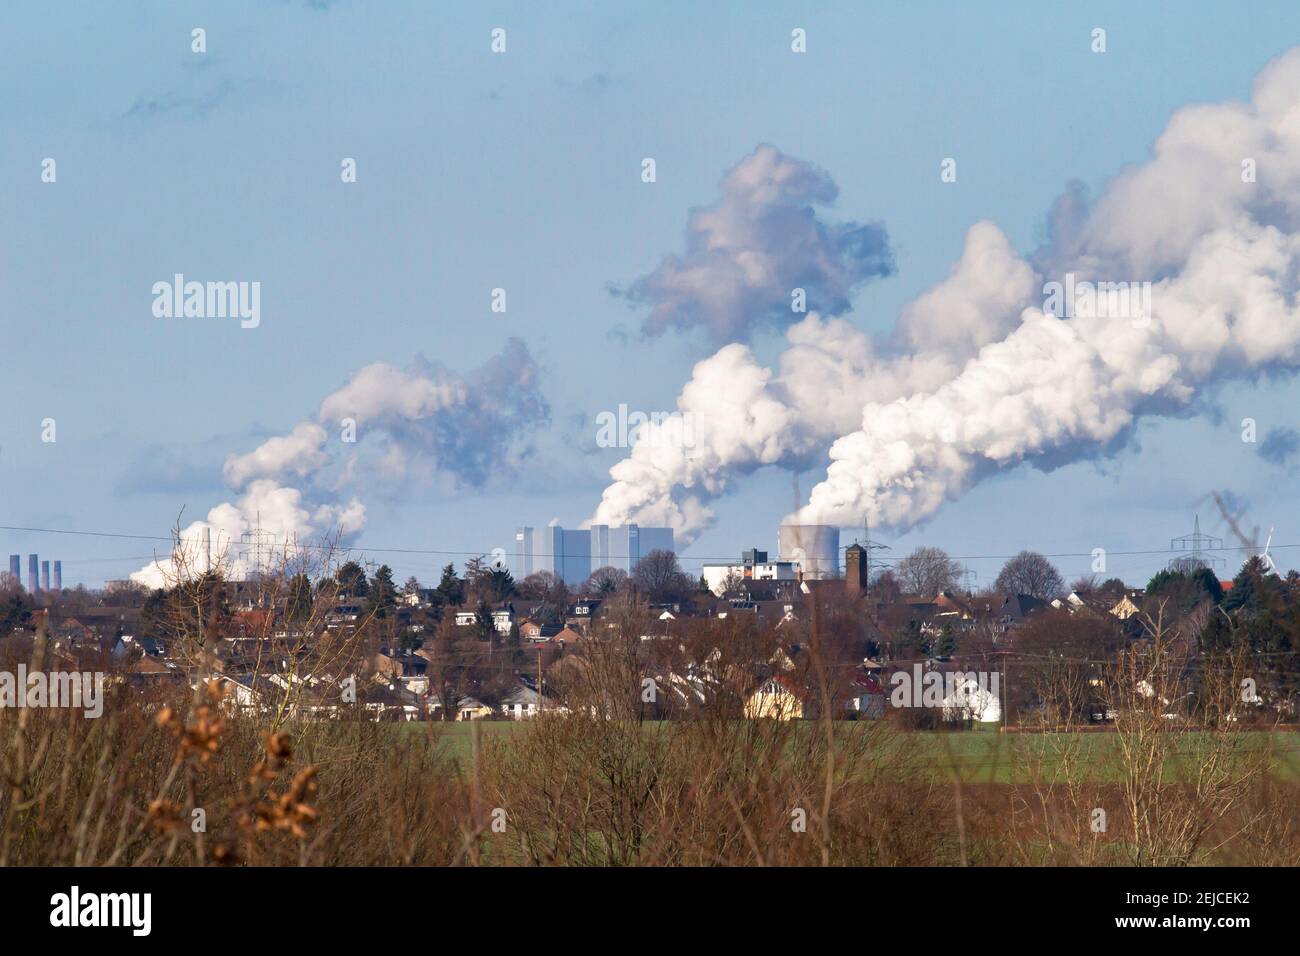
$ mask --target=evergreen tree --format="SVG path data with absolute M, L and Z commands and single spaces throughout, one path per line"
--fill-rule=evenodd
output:
M 13 630 L 26 629 L 31 626 L 34 604 L 30 596 L 18 589 L 14 589 L 0 600 L 0 638 L 9 635 Z
M 490 606 L 484 601 L 480 599 L 475 616 L 475 629 L 480 639 L 491 641 L 496 633 L 495 624 Z
M 506 645 L 512 665 L 513 664 L 517 666 L 523 663 L 525 659 L 522 644 L 522 640 L 519 628 L 517 622 L 512 622 Z
M 1252 556 L 1243 566 L 1233 580 L 1233 586 L 1222 602 L 1223 608 L 1229 612 L 1242 608 L 1253 611 L 1258 610 L 1260 602 L 1257 592 L 1262 581 L 1262 561 Z
M 313 603 L 313 588 L 309 578 L 304 574 L 298 574 L 290 579 L 286 589 L 286 614 L 289 620 L 297 622 L 305 620 L 310 616 Z
M 1197 586 L 1217 604 L 1223 600 L 1224 592 L 1216 574 L 1209 568 L 1202 568 L 1192 574 L 1190 579 L 1193 584 Z
M 366 597 L 369 590 L 364 570 L 358 562 L 348 561 L 339 567 L 335 575 L 335 580 L 340 596 L 352 599 L 361 599 Z
M 397 593 L 390 566 L 382 565 L 376 572 L 370 583 L 366 604 L 366 610 L 376 618 L 382 620 L 388 619 L 395 614 L 397 605 L 396 600 Z
M 440 582 L 436 590 L 441 598 L 441 604 L 458 607 L 464 604 L 464 584 L 457 575 L 453 564 L 448 564 L 443 568 Z
M 952 628 L 950 625 L 945 624 L 935 646 L 934 650 L 937 657 L 944 658 L 949 658 L 956 652 L 957 646 L 956 638 Z
M 504 569 L 493 569 L 485 582 L 485 588 L 494 600 L 498 602 L 505 602 L 517 592 L 514 580 L 509 571 Z

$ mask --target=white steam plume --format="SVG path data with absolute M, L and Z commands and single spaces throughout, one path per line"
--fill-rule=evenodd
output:
M 768 465 L 796 468 L 810 467 L 833 439 L 857 426 L 865 403 L 888 400 L 949 380 L 981 346 L 999 337 L 1015 320 L 1018 305 L 1034 291 L 1034 271 L 1016 256 L 1005 236 L 991 223 L 981 222 L 970 228 L 962 256 L 951 274 L 905 310 L 896 339 L 882 348 L 848 322 L 811 313 L 786 333 L 789 346 L 780 358 L 779 375 L 761 366 L 747 347 L 734 343 L 697 364 L 676 405 L 693 427 L 687 430 L 677 418 L 643 426 L 629 456 L 611 469 L 612 482 L 591 520 L 601 523 L 669 524 L 683 544 L 691 541 L 714 520 L 706 502 L 727 490 L 732 477 Z M 959 307 L 966 328 L 962 335 L 940 334 L 943 315 Z
M 1023 460 L 1049 467 L 1118 449 L 1139 416 L 1181 411 L 1212 381 L 1297 365 L 1296 277 L 1300 270 L 1300 51 L 1290 51 L 1260 73 L 1249 104 L 1196 105 L 1176 112 L 1154 147 L 1154 160 L 1120 174 L 1090 212 L 1074 190 L 1053 209 L 1053 239 L 1029 267 L 992 223 L 972 225 L 961 260 L 946 280 L 905 308 L 892 341 L 879 346 L 846 323 L 826 323 L 812 315 L 791 330 L 778 376 L 760 367 L 747 350 L 729 346 L 699 365 L 676 405 L 694 413 L 692 460 L 648 426 L 627 459 L 617 463 L 593 520 L 610 523 L 663 518 L 688 542 L 712 521 L 706 502 L 726 490 L 733 477 L 767 464 L 801 468 L 834 438 L 828 475 L 794 519 L 809 523 L 856 525 L 867 518 L 903 528 L 926 518 L 981 477 Z M 1069 272 L 1080 282 L 1150 282 L 1151 308 L 1141 316 L 1082 309 L 1072 317 L 1044 316 L 1048 282 L 1065 282 Z M 746 421 L 746 396 L 768 403 L 765 414 Z M 733 367 L 744 389 L 717 371 Z
M 1155 145 L 1153 160 L 1119 177 L 1071 235 L 1054 237 L 1055 248 L 1069 250 L 1054 263 L 1059 282 L 1071 272 L 1088 281 L 1149 282 L 1150 311 L 1130 308 L 1118 316 L 1093 307 L 1063 319 L 1031 307 L 1014 333 L 985 349 L 953 380 L 935 389 L 864 407 L 860 428 L 833 443 L 827 478 L 813 490 L 799 521 L 852 524 L 866 516 L 877 522 L 905 528 L 934 514 L 944 501 L 956 498 L 984 475 L 1024 460 L 1052 466 L 1101 454 L 1118 446 L 1138 417 L 1184 409 L 1210 383 L 1273 368 L 1294 369 L 1300 356 L 1300 316 L 1296 304 L 1300 249 L 1300 51 L 1294 49 L 1260 73 L 1251 103 L 1188 107 L 1177 112 Z M 1257 183 L 1243 175 L 1247 159 L 1258 172 Z
M 775 376 L 733 345 L 700 364 L 677 405 L 695 412 L 693 466 L 650 428 L 644 429 L 629 458 L 616 465 L 594 520 L 609 522 L 669 518 L 687 541 L 712 520 L 706 501 L 727 489 L 730 478 L 769 463 L 798 468 L 834 437 L 828 474 L 794 518 L 802 522 L 856 525 L 865 517 L 901 528 L 916 524 L 985 475 L 1024 460 L 1048 467 L 1120 448 L 1139 415 L 1178 412 L 1212 381 L 1297 364 L 1300 335 L 1295 299 L 1300 262 L 1300 51 L 1291 51 L 1267 67 L 1256 81 L 1252 103 L 1186 107 L 1175 114 L 1154 148 L 1154 159 L 1117 177 L 1090 212 L 1071 193 L 1054 209 L 1052 242 L 1029 267 L 990 223 L 975 225 L 952 275 L 904 309 L 892 342 L 879 349 L 845 323 L 823 323 L 813 315 L 789 331 L 790 345 Z M 1149 283 L 1150 309 L 1119 314 L 1081 305 L 1072 318 L 1045 314 L 1047 282 L 1067 283 L 1067 273 L 1085 282 Z M 743 369 L 747 391 L 774 406 L 750 424 L 735 406 L 740 390 L 710 369 L 715 364 Z M 722 394 L 705 391 L 711 378 Z M 1249 165 L 1259 182 L 1242 173 Z
M 666 256 L 656 270 L 617 292 L 633 303 L 652 306 L 642 326 L 646 335 L 658 335 L 669 329 L 707 328 L 718 341 L 744 341 L 763 326 L 782 328 L 792 323 L 791 290 L 802 287 L 810 307 L 832 315 L 848 309 L 850 291 L 862 282 L 892 273 L 893 261 L 886 232 L 880 224 L 830 223 L 820 220 L 814 206 L 833 203 L 839 190 L 833 179 L 819 167 L 784 154 L 770 145 L 760 145 L 725 174 L 720 185 L 721 199 L 716 205 L 692 210 L 687 222 L 685 254 Z
M 196 551 L 208 530 L 216 553 L 224 554 L 229 570 L 239 577 L 255 570 L 259 555 L 266 571 L 274 541 L 274 557 L 294 557 L 301 548 L 340 536 L 344 543 L 364 528 L 366 508 L 355 496 L 343 501 L 337 491 L 363 475 L 370 479 L 404 477 L 414 461 L 458 486 L 476 486 L 496 475 L 512 473 L 528 450 L 528 433 L 550 415 L 538 388 L 539 369 L 521 340 L 509 339 L 502 351 L 476 370 L 462 375 L 420 358 L 406 371 L 378 361 L 359 369 L 344 386 L 323 399 L 316 421 L 301 422 L 287 435 L 272 437 L 247 454 L 229 456 L 223 469 L 226 480 L 241 497 L 210 509 L 205 521 L 194 522 L 181 532 L 182 555 L 163 558 L 134 573 L 131 579 L 155 588 L 167 584 L 185 570 L 201 569 L 205 558 Z M 342 437 L 344 427 L 355 428 L 356 444 L 339 444 L 350 453 L 337 475 L 330 479 L 326 471 L 337 463 L 327 446 Z M 244 538 L 261 538 L 264 548 L 244 542 Z M 293 479 L 302 489 L 285 484 Z

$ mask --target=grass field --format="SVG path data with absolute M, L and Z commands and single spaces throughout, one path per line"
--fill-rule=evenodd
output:
M 997 784 L 1026 783 L 1031 778 L 1026 764 L 1036 753 L 1051 754 L 1051 742 L 1039 734 L 1002 734 L 995 728 L 958 732 L 910 731 L 917 748 L 917 761 L 937 778 L 950 779 L 955 767 L 964 782 Z M 1300 732 L 1265 733 L 1251 734 L 1252 745 L 1273 747 L 1276 759 L 1275 777 L 1281 782 L 1300 783 Z M 1098 779 L 1114 781 L 1119 776 L 1112 755 L 1118 742 L 1114 733 L 1078 733 L 1082 749 L 1094 763 Z M 434 723 L 433 730 L 449 753 L 463 764 L 470 759 L 471 750 L 469 722 Z M 480 721 L 477 725 L 485 737 L 513 732 L 521 725 L 508 721 Z M 401 725 L 403 732 L 422 733 L 429 725 L 412 723 Z M 1041 765 L 1043 774 L 1051 773 L 1051 760 L 1049 756 Z M 851 730 L 860 725 L 843 724 Z

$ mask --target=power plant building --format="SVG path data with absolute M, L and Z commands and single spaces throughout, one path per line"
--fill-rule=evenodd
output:
M 819 580 L 839 577 L 839 528 L 826 525 L 805 525 L 783 524 L 778 528 L 778 550 L 781 560 L 792 562 L 805 579 Z
M 29 554 L 27 564 L 27 577 L 26 588 L 28 592 L 34 595 L 42 591 L 51 591 L 58 592 L 62 590 L 62 574 L 61 561 L 41 561 L 38 554 Z M 12 553 L 9 557 L 9 574 L 21 588 L 23 581 L 21 555 Z
M 542 570 L 554 573 L 570 586 L 581 585 L 596 568 L 611 566 L 631 573 L 642 558 L 654 550 L 675 550 L 672 528 L 644 528 L 634 524 L 620 526 L 594 525 L 590 529 L 570 530 L 558 525 L 536 528 L 527 526 L 517 529 L 513 573 L 518 581 Z

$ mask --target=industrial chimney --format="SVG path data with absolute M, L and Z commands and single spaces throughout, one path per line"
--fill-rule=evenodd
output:
M 778 530 L 778 550 L 782 560 L 794 562 L 804 579 L 825 579 L 838 577 L 839 563 L 839 528 L 826 525 L 804 525 L 782 524 Z

